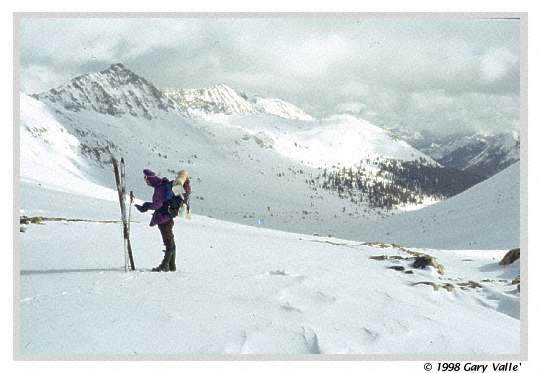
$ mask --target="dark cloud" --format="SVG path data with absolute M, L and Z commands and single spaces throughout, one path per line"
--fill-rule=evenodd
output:
M 295 103 L 314 115 L 321 116 L 343 111 L 352 112 L 376 123 L 390 126 L 403 125 L 416 129 L 437 128 L 444 131 L 466 128 L 493 131 L 515 129 L 518 123 L 519 67 L 519 20 L 461 19 L 383 19 L 324 16 L 287 17 L 127 19 L 106 18 L 56 19 L 28 18 L 21 21 L 21 81 L 24 92 L 41 91 L 60 84 L 76 75 L 102 69 L 111 63 L 122 62 L 160 87 L 200 87 L 223 82 L 249 94 L 276 96 Z

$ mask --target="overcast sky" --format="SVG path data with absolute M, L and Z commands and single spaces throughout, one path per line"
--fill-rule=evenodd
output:
M 25 18 L 20 22 L 21 88 L 25 93 L 35 93 L 57 86 L 77 75 L 107 68 L 110 64 L 118 62 L 151 81 L 159 88 L 180 88 L 203 87 L 222 82 L 249 95 L 274 96 L 294 103 L 312 115 L 320 117 L 337 113 L 351 113 L 380 125 L 403 126 L 413 129 L 430 129 L 447 132 L 471 129 L 486 132 L 508 131 L 519 127 L 519 21 L 487 19 L 370 19 L 347 16 L 299 17 L 281 18 L 232 18 L 92 19 L 88 18 L 64 19 Z

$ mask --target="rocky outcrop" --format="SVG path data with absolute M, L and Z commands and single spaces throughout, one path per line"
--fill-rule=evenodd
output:
M 419 268 L 423 269 L 427 267 L 427 266 L 431 266 L 435 268 L 437 272 L 441 275 L 443 275 L 445 270 L 444 266 L 440 263 L 434 257 L 427 255 L 421 255 L 423 256 L 418 256 L 412 264 L 413 268 Z
M 498 263 L 501 265 L 508 265 L 514 262 L 520 258 L 520 248 L 516 248 L 507 252 L 500 262 Z

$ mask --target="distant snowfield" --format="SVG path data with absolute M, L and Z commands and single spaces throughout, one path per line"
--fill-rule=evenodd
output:
M 280 155 L 298 162 L 302 162 L 313 167 L 328 167 L 335 165 L 350 167 L 358 164 L 360 160 L 381 157 L 405 160 L 414 160 L 425 157 L 430 161 L 428 157 L 401 140 L 394 140 L 382 129 L 368 122 L 349 115 L 335 115 L 316 122 L 318 123 L 281 119 L 262 115 L 249 117 L 230 115 L 216 114 L 206 116 L 205 120 L 218 125 L 212 130 L 235 129 L 256 136 L 263 146 L 273 147 Z M 232 136 L 223 134 L 225 138 Z
M 124 272 L 120 225 L 111 223 L 55 222 L 27 226 L 27 231 L 20 234 L 20 267 L 21 353 L 34 356 L 56 354 L 195 354 L 250 353 L 325 354 L 518 353 L 520 330 L 518 293 L 510 282 L 519 272 L 518 262 L 505 268 L 496 264 L 506 251 L 430 251 L 447 269 L 443 276 L 430 269 L 414 269 L 413 275 L 389 269 L 392 264 L 409 267 L 410 261 L 397 259 L 378 261 L 369 258 L 378 255 L 408 255 L 398 249 L 373 247 L 359 242 L 297 234 L 241 225 L 196 215 L 191 220 L 177 219 L 175 226 L 179 272 L 171 273 L 147 272 L 161 260 L 161 239 L 157 229 L 148 227 L 149 214 L 133 213 L 132 238 L 136 266 L 144 271 Z M 98 220 L 117 219 L 119 214 L 116 203 L 47 189 L 22 183 L 22 205 L 26 214 L 85 218 Z M 435 292 L 430 285 L 411 285 L 423 281 L 454 284 L 451 293 L 442 288 Z M 461 289 L 459 284 L 472 280 L 484 285 L 477 289 Z

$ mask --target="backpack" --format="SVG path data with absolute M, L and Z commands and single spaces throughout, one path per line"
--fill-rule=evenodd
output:
M 178 194 L 178 195 L 174 193 L 173 188 L 173 183 L 172 181 L 165 184 L 165 193 L 166 199 L 162 207 L 163 211 L 168 213 L 171 218 L 174 218 L 178 216 L 180 208 L 184 202 L 184 197 L 183 199 L 182 193 Z

